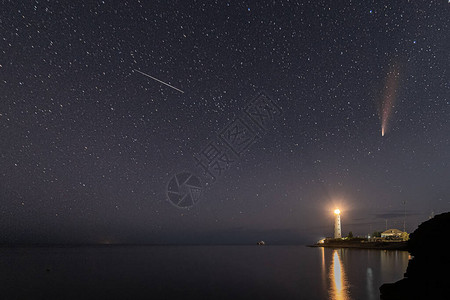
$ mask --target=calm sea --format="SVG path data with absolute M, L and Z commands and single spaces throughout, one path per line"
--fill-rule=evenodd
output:
M 382 283 L 395 281 L 402 278 L 408 264 L 408 253 L 401 251 L 382 251 L 378 250 L 310 248 L 302 246 L 110 246 L 106 247 L 42 248 L 0 248 L 0 299 L 313 299 L 379 299 L 379 287 Z

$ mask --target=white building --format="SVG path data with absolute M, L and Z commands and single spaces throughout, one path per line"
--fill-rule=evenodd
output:
M 409 238 L 409 234 L 400 230 L 396 229 L 389 229 L 381 233 L 381 238 L 386 239 L 405 240 L 406 240 Z

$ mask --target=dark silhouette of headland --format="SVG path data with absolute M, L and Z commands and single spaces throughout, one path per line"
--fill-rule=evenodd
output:
M 388 283 L 384 284 L 380 287 L 381 299 L 386 300 L 400 300 L 431 299 L 435 300 L 442 299 L 450 299 L 450 254 L 449 250 L 450 218 L 450 212 L 438 215 L 423 223 L 411 234 L 407 244 L 407 249 L 413 257 L 409 262 L 404 278 L 394 283 Z

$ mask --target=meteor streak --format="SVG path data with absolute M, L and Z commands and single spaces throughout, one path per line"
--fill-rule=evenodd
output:
M 183 93 L 185 92 L 169 84 L 158 79 L 147 74 L 136 69 L 132 69 L 135 71 L 156 81 L 157 81 L 165 85 L 182 93 Z

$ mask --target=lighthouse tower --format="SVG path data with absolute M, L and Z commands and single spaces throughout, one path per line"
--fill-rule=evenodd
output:
M 341 224 L 340 215 L 340 211 L 339 209 L 335 209 L 334 214 L 335 212 L 335 219 L 334 234 L 334 238 L 341 238 Z

